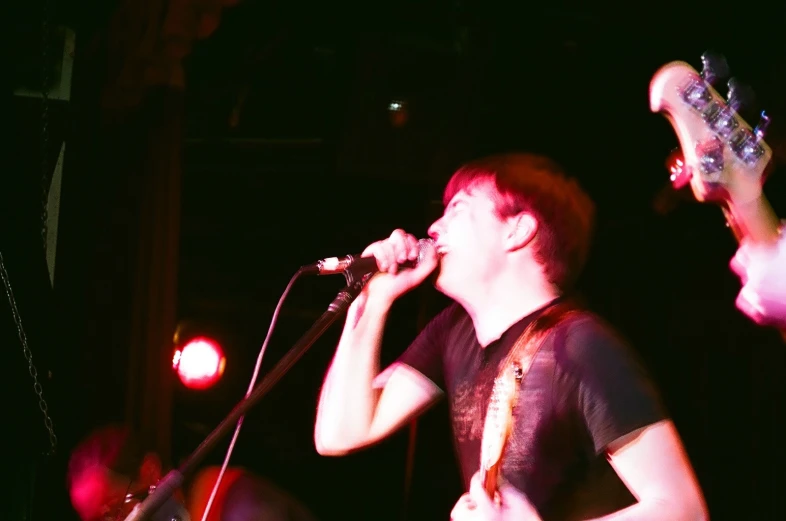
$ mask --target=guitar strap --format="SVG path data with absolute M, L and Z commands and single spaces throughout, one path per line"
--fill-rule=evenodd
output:
M 512 369 L 518 381 L 522 381 L 531 367 L 532 361 L 542 345 L 545 338 L 557 325 L 567 318 L 574 315 L 579 311 L 571 305 L 566 303 L 561 303 L 552 306 L 545 310 L 534 320 L 528 326 L 520 336 L 508 354 L 501 366 L 500 373 Z
M 569 303 L 559 303 L 548 308 L 529 324 L 519 337 L 502 363 L 492 391 L 486 415 L 483 434 L 481 442 L 482 447 L 499 446 L 504 446 L 509 432 L 496 425 L 498 419 L 505 416 L 498 409 L 503 406 L 511 407 L 510 414 L 517 401 L 522 382 L 532 366 L 534 359 L 547 336 L 560 323 L 571 316 L 575 316 L 579 311 Z M 505 395 L 505 389 L 512 389 L 514 396 L 510 399 L 500 399 Z

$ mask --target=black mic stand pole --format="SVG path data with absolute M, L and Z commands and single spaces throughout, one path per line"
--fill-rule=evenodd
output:
M 207 455 L 228 432 L 236 426 L 237 421 L 262 399 L 340 315 L 344 313 L 359 294 L 372 273 L 354 273 L 351 267 L 343 273 L 348 285 L 341 290 L 322 315 L 254 389 L 251 394 L 238 403 L 226 417 L 179 467 L 171 471 L 159 481 L 155 488 L 143 501 L 139 503 L 125 519 L 125 521 L 146 521 L 182 486 L 186 476 L 190 475 Z

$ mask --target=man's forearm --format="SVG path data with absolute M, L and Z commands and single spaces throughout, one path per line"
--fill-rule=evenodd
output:
M 670 521 L 709 521 L 709 516 L 700 501 L 695 504 L 676 505 L 672 502 L 664 500 L 662 501 L 653 500 L 651 501 L 641 501 L 624 509 L 602 517 L 590 519 L 586 521 L 662 521 L 667 519 Z
M 315 431 L 315 443 L 320 454 L 340 454 L 364 444 L 368 438 L 380 392 L 373 388 L 373 380 L 379 372 L 381 341 L 390 304 L 366 299 L 362 296 L 351 308 L 340 340 L 320 394 Z

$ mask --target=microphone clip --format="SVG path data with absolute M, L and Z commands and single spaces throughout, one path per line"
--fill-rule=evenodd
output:
M 360 289 L 362 289 L 371 277 L 375 274 L 375 270 L 370 270 L 363 264 L 354 262 L 353 256 L 349 256 L 342 258 L 343 269 L 341 272 L 345 279 L 347 287 L 353 287 L 357 284 L 360 284 Z

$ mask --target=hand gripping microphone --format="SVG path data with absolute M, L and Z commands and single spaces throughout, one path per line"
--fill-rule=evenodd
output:
M 347 255 L 342 257 L 332 257 L 323 259 L 309 265 L 303 266 L 301 269 L 304 274 L 313 274 L 322 275 L 343 274 L 350 270 L 356 273 L 369 274 L 377 272 L 378 268 L 376 260 L 374 256 L 364 257 L 360 255 Z M 403 268 L 412 268 L 418 265 L 424 258 L 429 248 L 434 248 L 432 239 L 420 239 L 418 242 L 419 249 L 418 258 L 414 261 L 407 261 L 398 265 Z

